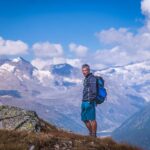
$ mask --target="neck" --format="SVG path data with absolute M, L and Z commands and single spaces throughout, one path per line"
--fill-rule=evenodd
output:
M 85 76 L 88 77 L 91 73 L 90 72 Z

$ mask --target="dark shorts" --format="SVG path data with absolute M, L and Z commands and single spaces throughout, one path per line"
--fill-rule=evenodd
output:
M 94 102 L 90 103 L 89 101 L 82 101 L 81 106 L 81 119 L 82 121 L 91 120 L 95 120 L 96 118 L 96 109 L 95 111 L 96 103 Z

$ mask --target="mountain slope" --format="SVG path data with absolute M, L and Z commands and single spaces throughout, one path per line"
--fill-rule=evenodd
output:
M 112 137 L 118 141 L 125 141 L 132 144 L 135 144 L 142 147 L 146 150 L 150 150 L 150 117 L 150 104 L 138 112 L 136 113 L 128 119 L 118 128 L 113 132 Z
M 99 150 L 97 149 L 114 150 L 120 149 L 127 150 L 141 150 L 138 148 L 125 144 L 119 144 L 114 141 L 110 138 L 104 138 L 102 139 L 98 138 L 94 138 L 77 134 L 70 133 L 56 127 L 46 122 L 38 117 L 35 112 L 15 107 L 2 105 L 4 106 L 0 106 L 0 124 L 2 125 L 0 131 L 0 149 L 3 150 L 3 149 L 8 150 L 28 150 L 37 150 L 35 149 L 43 150 L 41 149 L 48 150 L 62 150 L 66 149 L 71 150 Z M 38 122 L 38 130 L 34 130 L 36 126 Z M 17 126 L 18 122 L 21 122 Z M 24 121 L 22 120 L 25 119 Z M 31 126 L 29 125 L 32 124 Z

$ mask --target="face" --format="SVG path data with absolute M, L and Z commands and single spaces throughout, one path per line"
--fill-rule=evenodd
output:
M 89 69 L 85 67 L 86 68 L 82 68 L 82 72 L 84 76 L 88 75 L 90 71 Z

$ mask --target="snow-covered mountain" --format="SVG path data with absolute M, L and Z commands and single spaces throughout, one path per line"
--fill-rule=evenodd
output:
M 86 130 L 83 124 L 80 119 L 80 106 L 81 102 L 83 85 L 83 77 L 79 68 L 76 68 L 68 64 L 62 64 L 47 66 L 41 70 L 39 70 L 30 63 L 21 57 L 10 60 L 0 61 L 0 102 L 5 104 L 9 104 L 34 109 L 42 117 L 47 120 L 67 129 L 77 132 L 85 132 Z M 149 94 L 150 96 L 150 60 L 149 60 L 121 66 L 110 67 L 100 70 L 93 70 L 94 75 L 101 75 L 105 80 L 106 86 L 108 93 L 108 97 L 106 102 L 97 107 L 97 112 L 98 130 L 102 133 L 106 132 L 110 132 L 116 128 L 125 120 L 132 115 L 137 111 L 143 107 L 150 99 Z

